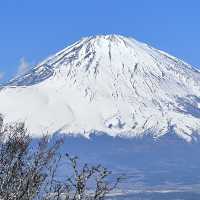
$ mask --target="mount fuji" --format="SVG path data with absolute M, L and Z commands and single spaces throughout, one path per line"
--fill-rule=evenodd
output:
M 68 134 L 79 134 L 89 137 L 93 133 L 105 133 L 111 136 L 132 137 L 141 137 L 144 135 L 150 135 L 154 138 L 159 138 L 167 134 L 173 134 L 189 142 L 196 140 L 200 132 L 200 71 L 188 64 L 162 51 L 156 49 L 148 45 L 120 35 L 103 35 L 84 38 L 43 61 L 28 72 L 11 80 L 6 84 L 2 85 L 0 91 L 0 112 L 4 117 L 5 122 L 9 123 L 19 121 L 23 121 L 30 133 L 34 136 L 39 136 L 46 133 L 51 134 L 58 132 Z

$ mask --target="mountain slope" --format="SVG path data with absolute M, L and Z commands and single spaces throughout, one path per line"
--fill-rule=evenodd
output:
M 50 57 L 23 76 L 15 78 L 2 88 L 0 92 L 0 112 L 4 115 L 6 122 L 19 121 L 25 121 L 28 130 L 34 135 L 58 132 L 75 134 L 80 133 L 86 136 L 95 131 L 107 133 L 111 135 L 132 136 L 140 136 L 147 133 L 151 133 L 154 137 L 158 137 L 168 133 L 175 133 L 190 142 L 200 131 L 200 72 L 196 69 L 176 58 L 133 39 L 117 35 L 108 35 L 85 38 L 54 55 Z

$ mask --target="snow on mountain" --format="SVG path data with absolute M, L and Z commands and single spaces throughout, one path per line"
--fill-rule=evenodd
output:
M 188 141 L 193 140 L 200 131 L 200 74 L 199 70 L 194 68 L 182 61 L 166 53 L 139 42 L 131 38 L 124 37 L 119 35 L 107 35 L 105 36 L 97 36 L 85 38 L 50 57 L 24 75 L 16 78 L 12 80 L 1 88 L 0 95 L 0 112 L 5 117 L 5 121 L 9 123 L 15 121 L 24 121 L 31 134 L 35 135 L 39 135 L 47 133 L 51 134 L 57 132 L 78 134 L 82 134 L 87 137 L 94 131 L 107 133 L 113 136 L 119 135 L 127 137 L 132 136 L 140 136 L 144 134 L 151 133 L 153 137 L 159 137 L 167 133 L 174 133 Z

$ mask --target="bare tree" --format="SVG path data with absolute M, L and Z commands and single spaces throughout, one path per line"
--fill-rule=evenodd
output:
M 73 194 L 72 193 L 72 198 L 73 200 L 80 199 L 100 200 L 105 198 L 105 196 L 115 189 L 116 189 L 118 185 L 122 179 L 122 177 L 118 177 L 115 181 L 111 183 L 109 179 L 112 174 L 113 173 L 106 168 L 101 165 L 93 166 L 88 166 L 88 164 L 84 164 L 81 168 L 78 163 L 78 157 L 72 157 L 68 154 L 66 154 L 67 157 L 73 170 L 73 172 L 72 176 L 67 179 L 68 187 L 72 188 Z M 91 189 L 88 188 L 90 187 Z
M 56 157 L 55 156 L 60 143 L 56 143 L 51 146 L 49 146 L 47 137 L 44 137 L 38 142 L 36 150 L 31 149 L 31 139 L 28 135 L 24 126 L 24 124 L 15 124 L 14 126 L 10 126 L 3 129 L 1 129 L 0 140 L 1 141 L 0 146 L 0 199 L 13 200 L 22 200 L 33 199 L 39 194 L 44 182 L 49 177 L 50 171 L 53 166 L 53 162 Z
M 58 181 L 56 174 L 62 157 L 58 152 L 60 145 L 62 145 L 62 139 L 50 143 L 49 138 L 45 136 L 39 140 L 36 144 L 33 145 L 33 140 L 28 135 L 23 123 L 4 127 L 3 124 L 3 120 L 0 120 L 0 199 L 3 200 L 101 200 L 105 199 L 105 196 L 116 188 L 121 179 L 122 178 L 116 178 L 115 182 L 110 180 L 112 172 L 100 165 L 94 166 L 90 166 L 87 164 L 81 165 L 77 157 L 73 157 L 68 154 L 64 155 L 71 167 L 70 170 L 67 165 L 64 169 L 68 170 L 70 175 L 61 181 Z

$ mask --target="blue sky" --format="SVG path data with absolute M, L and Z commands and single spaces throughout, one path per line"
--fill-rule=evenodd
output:
M 138 40 L 143 41 L 183 59 L 197 67 L 200 66 L 200 11 L 199 13 L 200 4 L 200 0 L 168 0 L 164 1 L 158 0 L 67 0 L 2 0 L 0 3 L 0 75 L 1 81 L 5 81 L 19 73 L 28 67 L 32 66 L 48 56 L 65 47 L 84 36 L 100 34 L 121 34 L 127 36 L 131 36 Z

